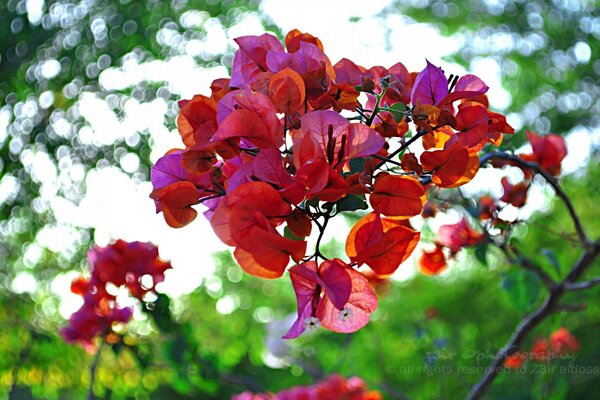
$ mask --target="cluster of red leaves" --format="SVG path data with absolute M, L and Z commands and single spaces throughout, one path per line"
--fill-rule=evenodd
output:
M 124 286 L 128 289 L 129 293 L 140 301 L 144 301 L 144 296 L 149 292 L 154 292 L 156 284 L 163 281 L 165 271 L 171 267 L 170 263 L 161 260 L 158 255 L 158 249 L 150 243 L 134 242 L 130 243 L 120 240 L 106 247 L 94 247 L 88 251 L 88 260 L 90 264 L 91 274 L 89 278 L 80 277 L 74 280 L 71 285 L 71 291 L 83 297 L 84 302 L 80 309 L 71 315 L 68 325 L 60 331 L 66 341 L 72 343 L 79 343 L 88 348 L 93 348 L 93 339 L 98 336 L 105 336 L 112 332 L 113 323 L 128 323 L 133 311 L 130 307 L 120 308 L 117 303 L 115 294 L 109 292 L 107 285 L 112 285 L 117 288 Z
M 198 216 L 194 205 L 202 203 L 209 208 L 204 213 L 220 240 L 234 248 L 234 257 L 245 272 L 268 279 L 282 277 L 291 259 L 297 264 L 290 273 L 299 303 L 298 320 L 286 337 L 294 337 L 301 333 L 304 326 L 317 320 L 326 328 L 341 332 L 351 332 L 365 325 L 378 303 L 368 282 L 354 267 L 366 264 L 378 280 L 391 275 L 412 252 L 420 237 L 406 220 L 421 213 L 426 200 L 426 190 L 419 179 L 425 178 L 442 188 L 457 187 L 470 181 L 479 169 L 478 152 L 488 143 L 499 145 L 503 133 L 513 133 L 504 116 L 489 111 L 484 93 L 489 89 L 477 76 L 446 77 L 442 69 L 429 63 L 420 73 L 409 73 L 401 62 L 387 68 L 376 66 L 367 69 L 347 59 L 331 64 L 319 39 L 293 29 L 285 38 L 285 47 L 271 34 L 236 38 L 239 49 L 234 56 L 231 79 L 217 79 L 211 84 L 211 96 L 197 95 L 190 100 L 181 100 L 177 124 L 185 149 L 172 149 L 153 166 L 151 176 L 154 189 L 150 196 L 171 227 L 183 227 Z M 353 227 L 346 241 L 346 252 L 350 262 L 327 260 L 317 247 L 313 255 L 307 255 L 307 238 L 316 224 L 320 239 L 329 219 L 341 211 L 368 208 L 367 200 L 373 210 Z M 426 150 L 419 158 L 407 147 L 418 139 Z M 407 136 L 411 125 L 414 129 L 413 138 Z M 402 153 L 401 163 L 392 159 Z M 388 161 L 403 168 L 388 167 Z M 282 226 L 288 234 L 281 235 Z
M 549 339 L 539 338 L 534 342 L 529 352 L 517 352 L 505 359 L 504 366 L 511 369 L 518 369 L 528 360 L 542 362 L 561 357 L 578 351 L 580 347 L 578 340 L 573 336 L 567 328 L 561 327 L 550 335 Z
M 424 251 L 419 261 L 421 272 L 427 275 L 434 275 L 439 273 L 445 269 L 446 265 L 446 256 L 443 250 L 445 248 L 449 249 L 450 257 L 452 257 L 464 247 L 473 246 L 478 244 L 484 239 L 484 235 L 473 229 L 467 220 L 464 216 L 458 223 L 445 225 L 441 226 L 438 233 L 434 251 Z
M 560 174 L 562 161 L 567 153 L 566 143 L 563 137 L 555 134 L 540 136 L 532 132 L 527 131 L 527 138 L 533 148 L 533 153 L 519 155 L 520 158 L 526 161 L 535 163 L 542 169 L 551 175 L 556 176 Z M 531 170 L 526 168 L 513 162 L 499 159 L 494 161 L 493 166 L 497 168 L 501 168 L 507 165 L 519 167 L 524 175 L 522 181 L 515 184 L 511 183 L 506 176 L 502 178 L 503 195 L 499 200 L 505 204 L 509 204 L 517 208 L 523 207 L 527 200 L 527 193 L 531 185 L 533 177 Z M 507 221 L 498 220 L 497 215 L 502 206 L 489 197 L 485 197 L 480 200 L 480 220 L 491 220 L 492 224 L 504 223 Z
M 510 205 L 517 208 L 521 208 L 526 204 L 528 191 L 534 178 L 531 170 L 513 162 L 502 159 L 498 159 L 493 162 L 493 167 L 500 168 L 511 166 L 520 168 L 524 176 L 521 182 L 513 184 L 505 176 L 501 180 L 503 194 L 498 200 L 487 195 L 480 198 L 478 206 L 478 214 L 480 222 L 488 222 L 490 227 L 498 227 L 502 229 L 512 224 L 500 218 L 499 214 L 505 206 Z M 461 248 L 476 245 L 484 239 L 484 235 L 470 227 L 467 219 L 463 218 L 459 223 L 451 225 L 445 225 L 440 228 L 434 251 L 424 251 L 419 261 L 421 272 L 427 275 L 434 275 L 444 270 L 446 266 L 446 255 L 443 248 L 449 249 L 450 257 L 454 256 Z M 523 160 L 536 163 L 539 167 L 552 175 L 560 174 L 561 163 L 567 153 L 565 141 L 561 136 L 552 134 L 541 137 L 532 132 L 527 132 L 527 137 L 533 148 L 533 153 L 520 155 Z M 422 215 L 426 217 L 434 216 L 437 210 L 435 204 L 427 203 L 430 205 L 424 209 Z
M 317 400 L 382 400 L 383 396 L 378 391 L 368 390 L 363 380 L 357 377 L 353 377 L 346 379 L 338 375 L 331 375 L 327 379 L 312 386 L 297 386 L 280 392 L 276 394 L 271 393 L 255 394 L 250 392 L 246 392 L 233 396 L 231 400 L 302 400 L 306 399 Z

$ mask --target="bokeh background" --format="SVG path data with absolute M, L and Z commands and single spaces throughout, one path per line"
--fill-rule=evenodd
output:
M 293 27 L 319 37 L 333 63 L 344 57 L 366 67 L 403 62 L 410 71 L 420 71 L 426 58 L 453 74 L 476 73 L 490 86 L 490 108 L 505 114 L 517 133 L 503 145 L 516 150 L 525 144 L 525 130 L 565 135 L 569 148 L 562 179 L 592 238 L 600 235 L 600 166 L 600 11 L 597 1 L 574 0 L 534 1 L 507 0 L 429 1 L 263 1 L 8 0 L 0 4 L 0 396 L 15 399 L 84 399 L 93 357 L 79 347 L 65 344 L 57 333 L 82 300 L 68 291 L 71 280 L 87 271 L 86 250 L 93 244 L 104 245 L 115 239 L 153 241 L 174 267 L 162 284 L 164 317 L 162 323 L 137 310 L 121 344 L 102 350 L 95 393 L 105 399 L 224 399 L 243 390 L 277 390 L 299 384 L 308 384 L 331 373 L 360 377 L 390 398 L 463 398 L 521 318 L 541 302 L 544 290 L 535 279 L 507 264 L 493 251 L 464 250 L 439 277 L 420 276 L 412 258 L 401 267 L 397 276 L 381 288 L 380 307 L 367 328 L 349 335 L 320 332 L 286 343 L 279 339 L 292 321 L 296 303 L 289 280 L 266 281 L 244 276 L 203 219 L 179 230 L 169 229 L 149 198 L 149 168 L 166 151 L 181 144 L 174 122 L 178 111 L 177 100 L 208 92 L 211 80 L 227 75 L 236 46 L 232 38 L 268 31 L 282 38 Z M 542 337 L 565 325 L 580 341 L 582 350 L 573 357 L 500 375 L 487 397 L 491 399 L 592 399 L 600 393 L 600 290 L 570 295 L 569 301 L 586 304 L 584 312 L 555 314 L 535 331 Z M 570 243 L 571 221 L 548 187 L 538 184 L 530 194 L 530 204 L 518 216 L 530 220 L 518 230 L 520 244 L 545 268 L 565 271 L 579 253 Z M 341 254 L 350 216 L 326 238 L 329 255 Z M 481 177 L 464 187 L 465 193 L 501 193 L 499 180 Z M 424 242 L 433 241 L 438 224 L 459 218 L 452 211 L 438 220 L 422 224 Z M 590 271 L 596 276 L 600 270 L 596 264 Z

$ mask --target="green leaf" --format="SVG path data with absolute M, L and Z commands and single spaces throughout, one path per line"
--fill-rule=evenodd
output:
M 407 109 L 406 105 L 400 102 L 399 103 L 395 103 L 391 105 L 388 107 L 389 111 L 392 115 L 396 123 L 400 123 L 404 117 L 405 116 L 404 112 L 408 110 Z
M 286 226 L 285 228 L 284 226 L 284 236 L 285 238 L 297 241 L 303 241 L 304 239 L 296 236 L 292 233 L 290 229 Z
M 540 250 L 542 251 L 541 252 L 546 258 L 549 262 L 554 268 L 558 275 L 559 277 L 561 272 L 560 265 L 557 258 L 555 253 L 552 249 L 544 248 Z
M 538 279 L 535 274 L 529 271 L 518 269 L 512 269 L 504 274 L 504 278 L 501 285 L 505 290 L 512 305 L 520 311 L 527 311 L 536 303 L 540 296 L 541 290 L 542 288 Z
M 164 294 L 158 294 L 156 301 L 152 303 L 148 303 L 146 306 L 146 310 L 150 315 L 159 329 L 164 332 L 172 332 L 174 328 L 174 322 L 172 318 L 169 306 L 170 301 L 169 297 Z
M 354 158 L 349 161 L 350 171 L 352 173 L 359 173 L 364 171 L 365 163 L 365 159 L 363 158 Z
M 363 197 L 358 196 L 354 195 L 348 195 L 341 199 L 336 202 L 336 211 L 339 212 L 348 211 L 365 210 L 369 208 L 366 202 Z
M 477 259 L 482 265 L 486 267 L 488 266 L 487 261 L 488 244 L 486 243 L 479 243 L 475 248 L 474 254 Z

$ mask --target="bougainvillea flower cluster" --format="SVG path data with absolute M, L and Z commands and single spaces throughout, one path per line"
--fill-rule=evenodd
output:
M 562 357 L 579 351 L 580 346 L 579 342 L 571 332 L 566 327 L 561 327 L 550 335 L 549 339 L 541 338 L 536 339 L 529 352 L 517 352 L 505 359 L 504 366 L 511 369 L 520 368 L 527 360 L 531 360 L 539 362 L 545 362 L 549 360 Z
M 156 284 L 163 281 L 165 271 L 171 267 L 170 263 L 164 261 L 159 258 L 158 249 L 150 243 L 134 242 L 130 243 L 120 240 L 106 247 L 95 247 L 89 250 L 88 257 L 91 272 L 89 278 L 80 277 L 74 280 L 71 285 L 71 291 L 83 297 L 84 302 L 80 309 L 71 315 L 68 325 L 60 331 L 66 342 L 79 343 L 88 348 L 93 347 L 93 342 L 96 337 L 105 336 L 112 332 L 113 325 L 119 323 L 125 323 L 129 321 L 134 310 L 130 307 L 121 308 L 117 302 L 116 290 L 109 290 L 109 284 L 115 289 L 126 287 L 129 293 L 140 301 L 144 301 L 145 294 L 155 291 Z
M 152 198 L 168 224 L 178 229 L 197 218 L 196 204 L 206 205 L 204 213 L 219 239 L 234 249 L 234 257 L 246 273 L 268 279 L 282 277 L 291 262 L 290 275 L 298 302 L 298 319 L 286 337 L 296 337 L 308 326 L 320 325 L 336 332 L 351 332 L 363 327 L 378 304 L 368 281 L 356 267 L 380 279 L 390 276 L 412 253 L 420 237 L 407 220 L 422 213 L 427 199 L 427 184 L 441 188 L 454 188 L 468 183 L 479 170 L 479 152 L 486 146 L 498 146 L 504 135 L 514 133 L 504 116 L 488 110 L 485 94 L 489 88 L 477 75 L 447 76 L 442 69 L 427 61 L 424 70 L 410 73 L 400 61 L 390 67 L 363 67 L 346 58 L 332 64 L 318 38 L 294 29 L 286 35 L 285 46 L 270 34 L 236 38 L 239 47 L 233 59 L 232 76 L 213 81 L 210 95 L 199 94 L 179 103 L 178 130 L 185 147 L 171 150 L 152 167 Z M 346 259 L 327 259 L 319 247 L 329 220 L 344 211 L 369 210 L 350 231 L 346 240 Z M 318 231 L 315 248 L 308 242 L 315 227 Z M 410 148 L 415 142 L 421 150 Z
M 380 392 L 368 389 L 363 380 L 357 377 L 353 377 L 346 379 L 338 375 L 331 375 L 325 380 L 310 386 L 297 386 L 280 392 L 276 394 L 270 393 L 254 394 L 250 392 L 246 392 L 233 396 L 231 400 L 302 400 L 306 399 L 317 400 L 382 400 L 383 398 Z

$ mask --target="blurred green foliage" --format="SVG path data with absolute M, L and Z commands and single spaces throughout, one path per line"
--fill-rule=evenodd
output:
M 258 11 L 258 3 L 224 0 L 174 1 L 48 1 L 37 16 L 26 8 L 27 2 L 10 0 L 0 4 L 0 125 L 0 170 L 0 184 L 17 183 L 0 205 L 0 397 L 59 399 L 85 398 L 93 356 L 76 346 L 66 345 L 56 333 L 64 321 L 58 317 L 58 301 L 50 291 L 52 279 L 63 271 L 85 269 L 84 254 L 91 241 L 90 231 L 71 227 L 74 240 L 70 250 L 58 254 L 42 247 L 34 263 L 25 256 L 42 229 L 56 224 L 43 190 L 77 203 L 85 189 L 85 174 L 95 168 L 119 164 L 127 154 L 136 154 L 141 162 L 135 171 L 126 171 L 134 180 L 147 180 L 152 143 L 147 131 L 107 144 L 82 141 L 80 131 L 88 124 L 78 111 L 82 93 L 89 92 L 108 103 L 115 115 L 122 116 L 128 99 L 146 103 L 161 97 L 168 105 L 164 125 L 173 127 L 178 96 L 161 83 L 138 82 L 123 89 L 109 90 L 98 83 L 101 72 L 133 59 L 139 64 L 182 55 L 189 40 L 205 38 L 208 19 L 228 29 L 247 13 Z M 471 249 L 460 254 L 445 278 L 420 277 L 384 285 L 380 292 L 380 307 L 367 327 L 352 335 L 342 335 L 321 331 L 287 343 L 280 340 L 296 308 L 288 278 L 270 282 L 243 275 L 228 254 L 217 254 L 217 273 L 191 294 L 171 301 L 165 295 L 124 330 L 120 341 L 102 349 L 95 388 L 96 396 L 107 399 L 172 399 L 183 398 L 224 399 L 243 390 L 276 390 L 312 382 L 331 373 L 359 376 L 390 398 L 463 398 L 524 314 L 542 301 L 544 291 L 536 280 L 503 263 L 492 249 Z M 401 1 L 384 12 L 401 10 L 419 21 L 435 22 L 446 34 L 461 34 L 466 46 L 453 58 L 466 66 L 477 57 L 492 56 L 502 65 L 503 83 L 512 95 L 511 111 L 520 113 L 525 125 L 543 133 L 550 130 L 563 133 L 577 125 L 598 127 L 598 56 L 599 14 L 594 2 L 415 2 L 414 8 Z M 555 314 L 535 331 L 542 338 L 561 326 L 567 326 L 582 343 L 582 351 L 572 358 L 527 364 L 522 370 L 503 373 L 489 392 L 489 399 L 587 399 L 600 385 L 598 333 L 600 326 L 600 309 L 597 303 L 600 287 L 589 292 L 569 294 L 568 302 L 587 305 L 585 312 Z M 537 215 L 517 230 L 517 245 L 555 277 L 562 276 L 578 255 L 578 247 L 571 243 L 572 224 L 562 205 L 556 199 L 550 211 Z M 564 181 L 592 237 L 600 236 L 600 210 L 594 205 L 600 192 L 600 169 L 595 162 L 579 177 Z M 58 170 L 55 183 L 48 185 L 33 173 L 30 155 L 42 155 Z M 34 277 L 38 289 L 33 293 L 15 293 L 10 285 L 14 278 L 24 272 Z M 195 56 L 197 65 L 229 64 L 232 48 L 224 54 Z M 323 250 L 330 256 L 342 255 L 341 243 L 333 241 Z M 185 25 L 183 16 L 201 10 L 199 25 Z M 589 61 L 582 62 L 586 47 L 575 48 L 580 41 L 590 48 Z M 598 263 L 590 270 L 590 276 L 598 276 Z M 512 45 L 498 46 L 507 37 Z M 279 31 L 262 18 L 265 27 Z M 529 347 L 536 336 L 527 339 Z
M 409 16 L 418 22 L 430 23 L 439 28 L 443 34 L 453 35 L 464 44 L 450 59 L 467 67 L 474 61 L 486 57 L 492 57 L 500 66 L 502 86 L 510 93 L 512 101 L 506 110 L 519 115 L 523 127 L 543 134 L 550 132 L 564 134 L 577 126 L 596 128 L 600 127 L 600 60 L 600 9 L 596 0 L 555 1 L 537 0 L 530 1 L 516 0 L 495 1 L 477 0 L 458 1 L 446 0 L 413 0 L 409 1 L 395 1 L 380 14 L 398 13 Z M 523 143 L 524 135 L 514 137 L 512 141 L 517 145 Z

